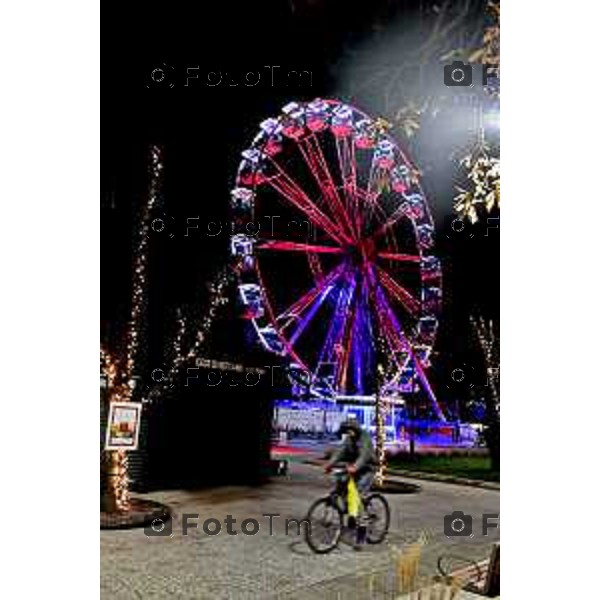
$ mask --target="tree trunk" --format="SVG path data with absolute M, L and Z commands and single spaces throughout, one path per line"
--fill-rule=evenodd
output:
M 486 410 L 485 423 L 486 428 L 484 433 L 485 441 L 490 453 L 491 463 L 491 470 L 499 473 L 500 467 L 500 421 L 497 406 L 498 406 L 495 385 L 491 384 L 486 390 L 485 397 Z

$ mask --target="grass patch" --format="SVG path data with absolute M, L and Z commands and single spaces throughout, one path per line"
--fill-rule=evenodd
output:
M 434 473 L 479 480 L 500 482 L 499 473 L 491 470 L 491 460 L 489 456 L 473 455 L 416 455 L 412 460 L 408 454 L 397 454 L 388 458 L 388 467 Z

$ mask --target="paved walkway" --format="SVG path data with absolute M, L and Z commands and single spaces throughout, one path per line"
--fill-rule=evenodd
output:
M 324 596 L 340 600 L 366 598 L 353 589 L 354 574 L 384 569 L 390 565 L 392 549 L 415 541 L 422 530 L 429 533 L 430 541 L 422 550 L 422 570 L 423 574 L 434 574 L 438 555 L 448 552 L 479 560 L 487 556 L 492 543 L 499 540 L 499 530 L 493 528 L 487 538 L 481 535 L 481 514 L 499 512 L 499 491 L 426 481 L 420 482 L 422 492 L 414 494 L 388 496 L 392 511 L 392 522 L 387 543 L 356 552 L 346 543 L 329 555 L 313 555 L 294 530 L 285 535 L 285 519 L 304 517 L 311 502 L 327 490 L 328 484 L 318 467 L 291 462 L 289 477 L 260 488 L 222 488 L 197 492 L 176 491 L 151 494 L 147 496 L 170 505 L 176 514 L 172 537 L 148 537 L 140 530 L 101 531 L 101 590 L 103 600 L 140 598 L 149 599 L 175 597 L 180 599 L 241 600 L 277 598 L 291 600 L 311 597 L 309 590 L 316 585 L 333 593 L 340 590 L 341 596 Z M 448 539 L 443 534 L 444 515 L 458 509 L 473 515 L 473 537 Z M 200 513 L 198 529 L 190 529 L 188 536 L 182 536 L 181 514 Z M 218 536 L 209 536 L 202 529 L 202 523 L 209 518 L 219 519 L 224 527 Z M 256 518 L 261 527 L 255 536 L 244 535 L 240 528 L 242 520 Z M 227 535 L 224 520 L 227 515 L 233 515 L 238 536 Z M 281 518 L 273 518 L 273 535 L 269 535 L 269 519 L 263 514 L 278 513 Z

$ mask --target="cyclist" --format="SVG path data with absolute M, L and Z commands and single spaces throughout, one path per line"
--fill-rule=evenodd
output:
M 332 456 L 325 467 L 325 472 L 329 472 L 336 466 L 344 464 L 349 475 L 353 477 L 362 499 L 365 498 L 371 487 L 374 478 L 376 467 L 376 458 L 372 443 L 370 434 L 361 428 L 355 419 L 348 419 L 341 424 L 339 434 L 343 435 L 343 442 L 341 446 Z M 356 542 L 358 546 L 362 545 L 366 538 L 366 526 L 363 513 L 358 518 Z M 342 481 L 337 484 L 344 485 L 347 481 Z

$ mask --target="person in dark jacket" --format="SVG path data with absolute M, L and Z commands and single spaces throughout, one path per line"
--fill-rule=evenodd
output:
M 355 420 L 350 419 L 341 424 L 339 431 L 344 437 L 341 447 L 332 455 L 325 468 L 328 473 L 334 466 L 345 465 L 349 474 L 353 476 L 360 492 L 363 497 L 368 493 L 373 481 L 377 462 L 370 434 L 362 429 Z

